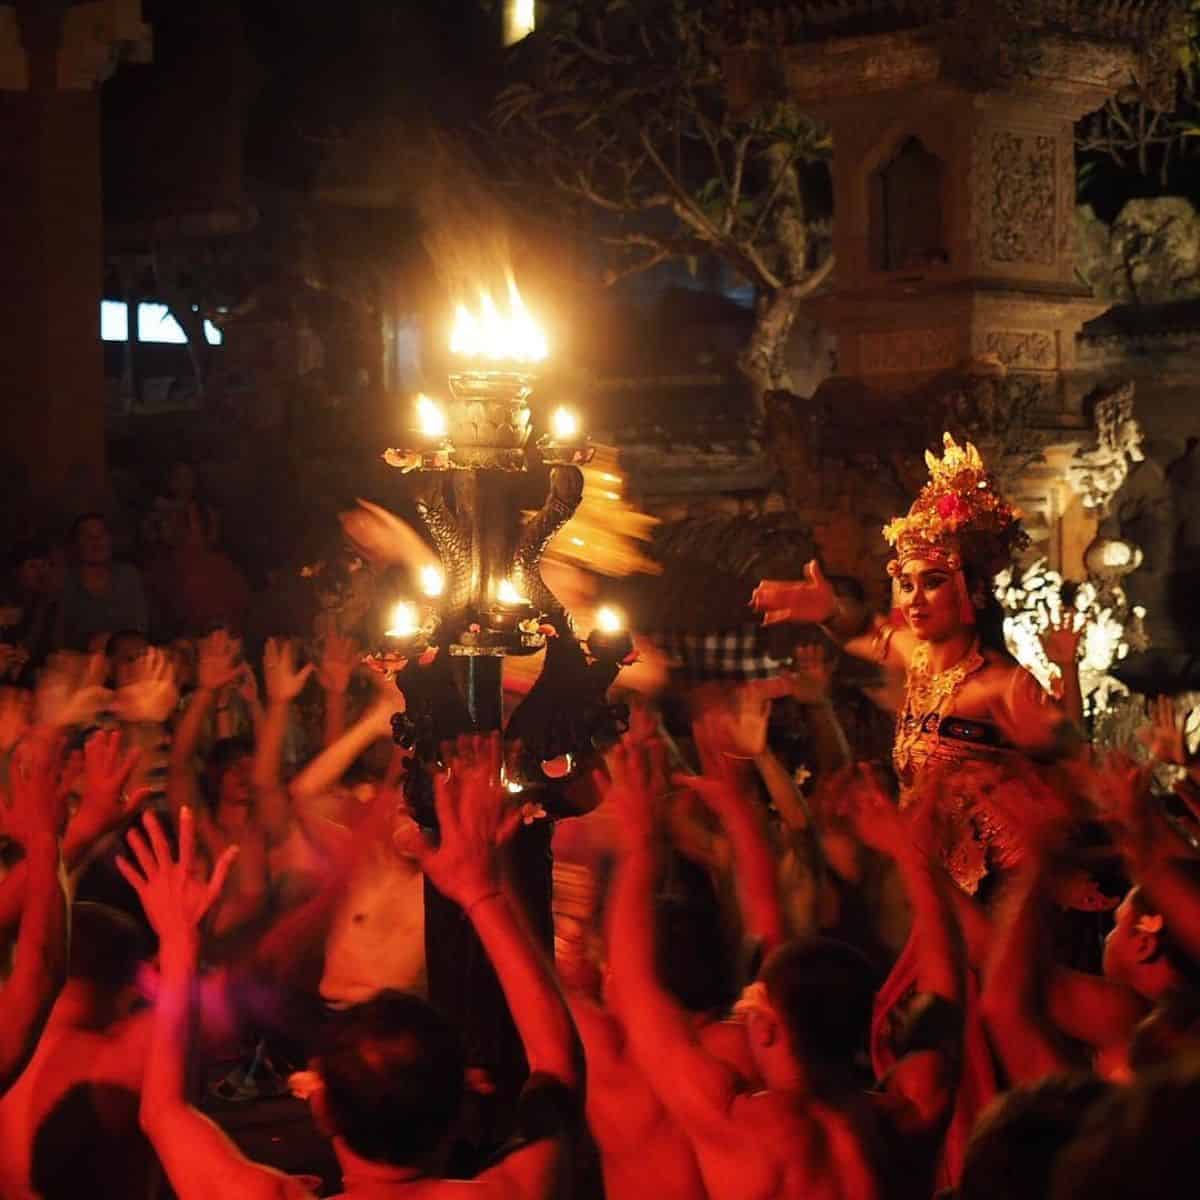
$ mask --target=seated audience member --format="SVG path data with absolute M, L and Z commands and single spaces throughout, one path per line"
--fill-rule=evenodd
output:
M 129 564 L 114 562 L 111 531 L 105 516 L 90 512 L 78 518 L 72 528 L 72 543 L 76 559 L 67 572 L 61 599 L 57 644 L 68 649 L 86 650 L 97 635 L 126 630 L 148 633 L 150 624 L 148 607 L 140 572 Z
M 498 738 L 461 740 L 445 774 L 437 777 L 438 848 L 431 848 L 412 822 L 397 831 L 434 884 L 463 908 L 493 962 L 528 1057 L 530 1076 L 517 1119 L 527 1143 L 478 1176 L 469 1190 L 480 1197 L 548 1197 L 554 1192 L 574 1114 L 575 1067 L 570 1019 L 548 969 L 503 892 L 496 847 L 515 829 L 520 817 L 506 812 Z M 342 1168 L 346 1196 L 456 1196 L 469 1185 L 439 1177 L 464 1089 L 463 1053 L 435 1011 L 417 997 L 389 992 L 353 1009 L 331 1027 L 324 1051 L 315 1061 L 309 1098 L 318 1121 L 331 1137 Z M 220 1131 L 185 1101 L 186 1046 L 198 949 L 198 925 L 218 894 L 234 854 L 223 854 L 207 884 L 193 879 L 194 829 L 190 808 L 180 810 L 179 857 L 174 859 L 154 815 L 145 817 L 146 836 L 133 832 L 128 839 L 136 866 L 121 859 L 121 870 L 136 891 L 160 940 L 161 979 L 141 1104 L 141 1119 L 179 1200 L 224 1195 L 252 1198 L 307 1195 L 300 1182 L 247 1160 Z

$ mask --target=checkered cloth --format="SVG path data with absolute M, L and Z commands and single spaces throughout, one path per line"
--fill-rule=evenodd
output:
M 665 653 L 678 664 L 679 669 L 694 680 L 716 680 L 743 681 L 771 679 L 791 664 L 791 659 L 775 657 L 770 634 L 757 624 L 746 624 L 736 628 L 719 632 L 695 633 L 665 633 L 658 639 Z

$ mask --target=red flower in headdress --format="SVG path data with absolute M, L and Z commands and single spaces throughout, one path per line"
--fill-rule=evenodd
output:
M 956 493 L 946 493 L 939 497 L 936 503 L 936 509 L 939 516 L 948 523 L 956 526 L 967 520 L 970 515 L 969 507 L 963 498 Z

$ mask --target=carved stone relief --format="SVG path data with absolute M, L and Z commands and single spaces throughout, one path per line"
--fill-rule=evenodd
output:
M 945 328 L 864 334 L 860 336 L 860 355 L 861 369 L 864 374 L 892 374 L 915 373 L 944 369 L 954 366 L 960 357 L 958 332 L 954 329 Z
M 990 208 L 990 256 L 993 262 L 1053 266 L 1056 258 L 1056 217 L 1058 209 L 1058 172 L 1056 168 L 1056 140 L 1053 136 L 1018 133 L 1011 131 L 992 131 L 991 136 L 991 168 L 990 195 L 986 202 Z
M 1056 345 L 1054 335 L 1044 331 L 989 331 L 986 336 L 985 347 L 987 353 L 995 355 L 1006 367 L 1019 369 L 1040 370 L 1052 370 L 1058 366 Z

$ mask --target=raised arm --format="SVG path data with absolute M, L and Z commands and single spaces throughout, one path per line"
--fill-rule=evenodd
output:
M 693 734 L 704 770 L 704 776 L 676 775 L 674 782 L 695 792 L 720 821 L 732 849 L 737 889 L 745 932 L 768 952 L 787 939 L 786 922 L 779 896 L 777 863 L 767 838 L 762 814 L 754 799 L 752 761 L 733 757 L 726 749 L 720 713 L 709 712 L 693 723 Z
M 160 941 L 160 980 L 148 1050 L 139 1111 L 141 1125 L 154 1147 L 178 1200 L 197 1200 L 219 1195 L 254 1200 L 293 1200 L 308 1194 L 296 1180 L 245 1158 L 225 1133 L 185 1101 L 186 1062 L 194 1015 L 192 996 L 196 981 L 200 922 L 218 895 L 234 856 L 232 849 L 221 856 L 209 881 L 195 878 L 192 869 L 195 833 L 191 808 L 179 810 L 179 854 L 176 860 L 153 813 L 144 818 L 145 836 L 134 830 L 127 839 L 136 865 L 121 857 L 116 865 L 137 894 Z
M 942 870 L 920 814 L 907 820 L 890 796 L 885 793 L 871 767 L 860 767 L 852 807 L 856 831 L 863 843 L 894 859 L 913 912 L 912 935 L 916 950 L 916 987 L 919 994 L 940 1000 L 949 1020 L 939 1027 L 940 1039 L 918 1046 L 900 1061 L 890 1082 L 892 1090 L 906 1097 L 928 1127 L 937 1124 L 949 1113 L 957 1085 L 963 1024 L 966 954 L 950 893 L 952 885 Z
M 217 630 L 197 643 L 196 688 L 175 731 L 169 759 L 167 793 L 169 806 L 174 813 L 184 806 L 194 806 L 196 799 L 194 756 L 207 720 L 212 711 L 218 694 L 236 679 L 241 645 L 223 630 Z
M 510 904 L 502 886 L 497 850 L 520 825 L 520 811 L 510 811 L 501 781 L 502 748 L 498 736 L 460 739 L 447 771 L 435 779 L 435 798 L 439 829 L 438 846 L 429 845 L 410 821 L 399 835 L 405 849 L 415 854 L 431 882 L 468 915 L 493 965 L 528 1060 L 531 1076 L 572 1092 L 578 1087 L 573 1024 L 549 964 Z M 480 1177 L 489 1194 L 537 1197 L 548 1196 L 559 1166 L 558 1146 L 551 1140 L 541 1140 L 509 1157 Z
M 62 878 L 58 833 L 65 798 L 60 791 L 60 745 L 45 731 L 37 731 L 18 747 L 9 767 L 9 801 L 5 815 L 5 833 L 24 849 L 26 873 L 25 893 L 11 974 L 0 995 L 0 1093 L 7 1090 L 25 1066 L 41 1034 L 45 1019 L 65 977 L 67 946 L 67 907 Z
M 300 670 L 296 669 L 294 648 L 291 643 L 280 639 L 269 639 L 265 645 L 263 667 L 267 698 L 267 705 L 259 730 L 253 767 L 258 819 L 269 840 L 279 841 L 286 835 L 290 816 L 288 796 L 281 777 L 281 763 L 291 704 L 301 692 L 313 670 L 311 664 Z
M 613 987 L 634 1058 L 662 1103 L 690 1137 L 707 1138 L 724 1136 L 730 1133 L 730 1113 L 736 1094 L 736 1079 L 732 1072 L 706 1052 L 696 1038 L 690 1016 L 661 983 L 656 972 L 654 893 L 660 870 L 661 836 L 655 814 L 656 799 L 666 785 L 662 773 L 662 749 L 655 743 L 640 745 L 624 741 L 610 755 L 611 784 L 606 790 L 617 814 L 624 847 L 609 897 L 608 942 Z
M 360 657 L 352 640 L 336 631 L 332 631 L 326 635 L 322 646 L 320 662 L 317 669 L 318 679 L 324 693 L 324 746 L 331 746 L 345 730 L 347 693 L 355 667 Z

